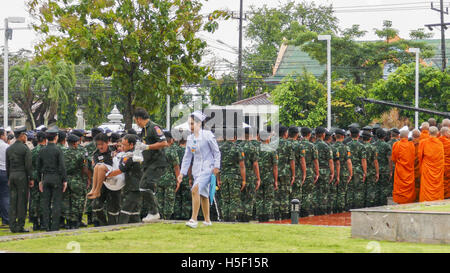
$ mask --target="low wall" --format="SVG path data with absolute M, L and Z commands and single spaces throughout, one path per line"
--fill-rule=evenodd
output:
M 388 206 L 369 208 L 351 210 L 352 238 L 361 238 L 375 240 L 381 240 L 407 242 L 438 244 L 450 244 L 450 212 L 414 211 L 409 211 L 405 210 L 405 205 L 397 206 Z M 429 202 L 437 205 L 449 203 L 450 201 Z

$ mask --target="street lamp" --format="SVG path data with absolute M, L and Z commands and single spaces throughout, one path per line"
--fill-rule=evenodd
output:
M 319 35 L 317 40 L 326 40 L 327 42 L 327 129 L 330 130 L 331 128 L 331 35 Z
M 416 71 L 415 80 L 415 108 L 418 108 L 419 106 L 419 60 L 420 48 L 409 48 L 409 52 L 414 53 L 415 53 L 416 57 L 416 62 L 415 73 Z M 418 129 L 419 118 L 419 114 L 418 111 L 415 111 L 415 128 Z
M 13 30 L 8 27 L 8 23 L 24 23 L 26 18 L 22 17 L 8 17 L 4 19 L 5 25 L 5 34 L 4 39 L 5 37 L 4 56 L 4 105 L 3 103 L 4 111 L 4 120 L 3 127 L 5 130 L 8 126 L 8 61 L 9 63 L 8 56 L 8 40 L 12 40 L 12 34 Z

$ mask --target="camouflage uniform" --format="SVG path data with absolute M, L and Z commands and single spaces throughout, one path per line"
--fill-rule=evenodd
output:
M 174 212 L 174 218 L 180 220 L 190 219 L 192 206 L 190 189 L 189 182 L 189 176 L 184 176 L 179 188 L 175 195 Z M 185 151 L 185 147 L 183 147 L 177 143 L 175 143 L 171 146 L 173 146 L 177 153 L 179 161 L 180 162 L 182 161 Z
M 169 164 L 165 169 L 161 178 L 159 182 L 156 186 L 156 194 L 158 209 L 161 215 L 161 218 L 166 220 L 171 218 L 174 210 L 175 195 L 176 183 L 176 179 L 174 170 L 175 166 L 180 165 L 178 154 L 175 147 L 172 145 L 163 149 L 164 154 Z
M 349 147 L 342 142 L 337 141 L 334 145 L 334 147 L 338 156 L 335 160 L 339 160 L 340 164 L 340 181 L 337 187 L 336 198 L 336 206 L 335 211 L 340 212 L 345 211 L 347 207 L 346 204 L 346 196 L 347 192 L 348 184 L 347 182 L 350 174 L 347 164 L 347 160 L 352 159 L 352 155 L 350 151 Z
M 293 148 L 295 160 L 296 172 L 296 177 L 294 183 L 291 188 L 291 191 L 290 200 L 297 199 L 301 202 L 302 192 L 302 188 L 301 183 L 302 185 L 303 174 L 301 166 L 301 161 L 305 156 L 305 151 L 303 147 L 299 141 L 295 140 L 291 140 L 291 144 Z
M 42 220 L 42 211 L 40 205 L 41 192 L 39 190 L 39 183 L 42 179 L 38 177 L 37 176 L 37 161 L 40 150 L 44 147 L 46 146 L 42 145 L 37 145 L 36 147 L 31 150 L 32 158 L 32 167 L 33 169 L 32 178 L 35 182 L 34 181 L 34 185 L 30 190 L 30 196 L 29 215 L 30 221 L 33 222 L 40 220 Z
M 393 186 L 393 182 L 390 178 L 389 158 L 391 158 L 391 154 L 392 148 L 389 144 L 382 140 L 377 140 L 374 144 L 377 150 L 378 155 L 379 171 L 379 180 L 377 184 L 378 191 L 378 198 L 377 205 L 381 206 L 387 204 L 387 197 L 392 195 Z
M 242 208 L 240 205 L 240 191 L 242 178 L 240 174 L 240 167 L 239 162 L 245 159 L 245 155 L 241 148 L 237 144 L 230 141 L 224 141 L 220 148 L 222 159 L 222 169 L 220 175 L 221 182 L 220 199 L 222 214 L 225 221 L 235 221 L 237 216 L 242 212 Z
M 324 214 L 328 212 L 329 192 L 330 184 L 329 186 L 330 171 L 329 160 L 333 160 L 333 152 L 330 146 L 320 139 L 317 139 L 315 144 L 317 148 L 318 153 L 319 169 L 319 178 L 315 186 L 314 197 L 315 215 L 320 215 Z
M 62 196 L 61 211 L 61 217 L 67 221 L 68 222 L 69 221 L 70 211 L 70 191 L 69 187 L 68 187 Z M 71 160 L 66 157 L 68 148 L 59 143 L 55 145 L 60 148 L 63 153 L 64 160 L 65 162 L 65 166 L 67 166 L 67 163 Z M 68 181 L 67 181 L 68 183 L 70 182 Z M 62 221 L 61 224 L 63 223 Z
M 78 222 L 80 220 L 83 213 L 84 205 L 86 196 L 85 191 L 86 187 L 86 183 L 82 175 L 82 169 L 87 163 L 85 155 L 82 150 L 72 147 L 67 148 L 63 148 L 63 152 L 67 175 L 67 180 L 68 186 L 66 190 L 67 195 L 68 199 L 68 210 L 66 207 L 66 218 L 70 221 Z
M 335 170 L 335 174 L 331 183 L 328 187 L 328 203 L 327 201 L 328 207 L 327 212 L 330 213 L 336 212 L 337 204 L 337 193 L 338 187 L 336 184 L 337 179 L 336 164 L 334 166 Z M 333 144 L 327 143 L 331 149 L 332 150 L 333 158 L 333 162 L 339 161 L 341 155 L 340 154 L 337 150 Z
M 295 160 L 294 151 L 292 146 L 292 142 L 286 139 L 280 138 L 277 151 L 279 156 L 278 171 L 278 189 L 275 193 L 274 206 L 274 213 L 275 219 L 282 218 L 288 218 L 290 206 L 291 181 L 292 176 L 290 164 L 291 160 Z
M 348 145 L 349 148 L 352 155 L 353 175 L 352 179 L 348 185 L 347 190 L 347 196 L 346 201 L 348 209 L 359 208 L 363 207 L 364 203 L 365 183 L 363 183 L 363 178 L 362 159 L 367 159 L 366 151 L 365 146 L 356 140 L 352 140 Z
M 313 213 L 314 191 L 315 187 L 314 180 L 315 176 L 314 173 L 314 160 L 318 159 L 318 152 L 316 146 L 308 140 L 304 139 L 305 140 L 300 141 L 301 147 L 305 152 L 305 158 L 307 174 L 306 179 L 301 189 L 302 194 L 301 199 L 301 216 L 307 216 Z
M 369 142 L 365 142 L 364 144 L 366 148 L 367 164 L 367 176 L 365 184 L 366 184 L 366 188 L 365 207 L 373 207 L 377 205 L 377 186 L 376 177 L 375 160 L 377 160 L 378 156 L 377 150 L 375 146 Z
M 259 149 L 259 162 L 258 160 L 260 171 L 261 184 L 256 194 L 256 212 L 259 219 L 267 221 L 268 219 L 273 217 L 274 188 L 274 176 L 273 172 L 274 166 L 278 166 L 278 155 L 275 150 L 271 151 L 265 149 L 261 149 L 261 143 Z
M 244 189 L 241 193 L 242 218 L 244 219 L 250 220 L 252 216 L 253 212 L 253 208 L 255 200 L 256 176 L 253 167 L 254 162 L 258 162 L 259 154 L 259 150 L 254 141 L 243 141 L 238 144 L 244 153 L 245 155 L 246 179 L 246 185 Z
M 93 168 L 92 164 L 93 156 L 94 152 L 97 150 L 96 145 L 94 141 L 91 141 L 85 146 L 83 148 L 87 162 L 88 169 L 93 173 Z M 87 199 L 85 211 L 88 215 L 92 215 L 95 219 L 95 214 L 93 216 L 92 212 L 92 209 L 93 199 Z M 85 196 L 92 188 L 92 180 L 91 183 L 88 188 L 85 189 Z

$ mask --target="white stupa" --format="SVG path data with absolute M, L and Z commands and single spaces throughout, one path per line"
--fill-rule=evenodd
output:
M 114 106 L 110 113 L 107 117 L 108 118 L 108 122 L 104 123 L 98 127 L 103 129 L 105 129 L 103 130 L 109 129 L 113 132 L 117 132 L 124 131 L 125 129 L 125 124 L 121 121 L 123 120 L 123 116 L 118 109 L 116 105 L 114 105 Z M 133 123 L 132 128 L 136 130 L 138 133 L 142 130 L 137 125 Z

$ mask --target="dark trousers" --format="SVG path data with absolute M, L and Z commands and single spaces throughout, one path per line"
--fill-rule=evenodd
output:
M 2 219 L 2 223 L 6 225 L 9 225 L 9 218 L 8 213 L 10 200 L 9 191 L 8 181 L 6 173 L 6 171 L 2 170 L 0 170 L 0 216 Z
M 120 198 L 121 194 L 120 190 L 118 191 L 112 191 L 108 189 L 105 185 L 102 185 L 100 197 L 94 200 L 92 209 L 95 216 L 100 226 L 109 225 L 113 225 L 118 224 L 118 220 L 120 211 Z M 104 212 L 106 207 L 106 213 Z
M 153 168 L 147 167 L 144 171 L 143 175 L 140 181 L 140 191 L 142 192 L 143 206 L 143 210 L 146 212 L 144 216 L 148 213 L 151 214 L 156 214 L 159 212 L 158 207 L 158 201 L 155 195 L 156 187 L 166 169 L 165 167 L 161 167 Z
M 63 190 L 62 192 L 63 187 L 62 182 L 59 175 L 46 175 L 44 177 L 42 198 L 41 199 L 41 205 L 43 217 L 43 223 L 41 223 L 41 228 L 54 231 L 59 230 L 61 213 Z
M 9 213 L 10 229 L 12 232 L 16 232 L 24 227 L 27 209 L 27 205 L 28 183 L 27 178 L 24 172 L 12 172 L 9 177 L 10 185 L 10 202 Z
M 119 224 L 136 223 L 140 222 L 141 218 L 140 217 L 140 213 L 142 201 L 142 195 L 140 191 L 133 191 L 125 192 L 123 191 L 121 195 L 121 209 L 119 217 Z

